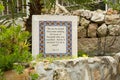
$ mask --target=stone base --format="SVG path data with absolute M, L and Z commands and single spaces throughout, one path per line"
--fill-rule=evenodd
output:
M 119 53 L 114 56 L 115 57 L 108 56 L 87 58 L 79 57 L 81 58 L 66 60 L 61 60 L 55 61 L 52 63 L 47 64 L 43 62 L 41 62 L 37 63 L 36 67 L 35 68 L 40 77 L 39 76 L 39 80 L 119 80 L 120 75 L 119 68 L 120 60 L 119 62 L 120 58 L 120 53 Z

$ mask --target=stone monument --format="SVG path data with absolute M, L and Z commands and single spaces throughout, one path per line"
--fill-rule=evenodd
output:
M 73 56 L 77 56 L 77 24 L 78 18 L 75 16 L 66 16 L 50 15 L 33 15 L 32 18 L 32 53 L 33 57 L 35 57 L 39 54 L 43 54 L 45 57 L 48 56 L 55 56 L 53 57 L 60 56 L 66 56 L 64 55 Z

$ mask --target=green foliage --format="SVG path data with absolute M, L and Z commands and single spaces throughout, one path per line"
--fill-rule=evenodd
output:
M 29 43 L 27 41 L 28 37 L 29 39 L 30 34 L 26 31 L 21 31 L 21 27 L 19 26 L 16 27 L 12 26 L 9 28 L 8 28 L 5 26 L 0 26 L 0 69 L 3 71 L 5 71 L 13 68 L 13 63 L 17 63 L 26 62 L 30 61 L 32 58 L 32 57 L 29 51 Z
M 30 0 L 30 3 L 34 4 L 34 6 L 37 6 L 35 5 L 36 3 L 34 2 L 39 1 L 38 4 L 39 2 L 42 6 L 42 9 L 45 9 L 45 12 L 48 13 L 50 12 L 51 8 L 55 8 L 56 2 L 56 0 Z M 88 6 L 86 6 L 86 5 L 93 2 L 93 0 L 62 0 L 64 4 L 68 3 L 71 4 L 75 4 L 73 5 L 77 4 L 79 6 L 75 6 L 78 8 L 86 8 L 87 7 L 88 8 Z M 68 7 L 71 9 L 73 9 L 73 7 Z M 36 8 L 38 7 L 35 7 L 33 8 L 37 10 Z M 43 10 L 41 13 L 44 12 Z M 75 8 L 76 7 L 74 7 L 74 8 Z
M 103 0 L 104 2 L 105 3 L 111 8 L 114 10 L 116 10 L 120 11 L 120 0 L 115 0 L 115 3 L 111 1 L 107 0 Z
M 1 78 L 4 74 L 4 73 L 0 68 L 0 80 Z
M 49 13 L 49 12 L 53 6 L 55 9 L 56 0 L 46 0 L 46 2 L 43 1 L 45 0 L 41 0 L 41 3 L 43 3 L 43 9 L 44 7 L 45 11 L 42 10 L 43 14 L 44 12 L 48 13 Z
M 65 2 L 69 2 L 71 4 L 78 4 L 82 5 L 92 2 L 94 0 L 64 0 Z
M 65 55 L 67 56 L 63 55 L 65 56 L 58 56 L 60 57 L 55 56 L 57 57 L 53 56 L 55 57 L 51 56 L 44 57 L 42 53 L 41 53 L 37 55 L 36 60 L 36 61 L 40 62 L 39 61 L 43 62 L 47 62 L 51 63 L 56 60 L 62 60 L 73 59 L 77 57 L 71 56 Z
M 6 80 L 4 77 L 4 73 L 0 68 L 0 80 Z
M 81 50 L 79 50 L 78 53 L 78 57 L 88 57 L 88 54 Z
M 4 71 L 8 70 L 12 68 L 12 64 L 14 63 L 14 59 L 13 55 L 7 55 L 7 56 L 0 54 L 0 58 L 1 56 L 0 60 L 1 64 L 0 62 L 0 68 L 3 72 Z
M 4 74 L 1 69 L 0 70 L 0 76 L 4 76 L 2 75 Z
M 30 76 L 30 80 L 37 80 L 39 77 L 40 76 L 36 73 L 31 73 Z
M 0 5 L 0 11 L 1 13 L 4 9 L 4 7 L 1 3 Z
M 27 39 L 28 39 L 30 34 L 29 33 L 25 31 L 21 31 L 21 27 L 19 26 L 16 27 L 12 26 L 9 28 L 8 28 L 5 26 L 0 26 L 0 54 L 4 54 L 19 53 L 27 53 L 25 52 L 29 50 L 29 46 L 28 48 L 29 44 L 28 42 L 27 44 Z
M 14 65 L 14 67 L 13 67 L 15 71 L 19 74 L 22 74 L 24 69 L 25 69 L 25 66 L 18 64 L 19 65 Z
M 94 8 L 89 5 L 93 5 L 94 1 L 95 0 L 65 0 L 65 2 L 69 2 L 71 4 L 76 6 L 67 7 L 69 8 L 66 9 L 71 10 L 83 9 L 87 9 L 92 10 L 90 9 Z
M 100 9 L 105 10 L 105 6 L 104 8 L 105 4 L 104 5 L 103 1 L 98 2 L 100 1 L 97 2 L 96 0 L 63 0 L 66 4 L 68 1 L 70 5 L 73 5 L 71 6 L 67 6 L 67 8 L 70 12 L 71 10 L 84 9 L 95 10 Z
M 65 2 L 63 3 L 68 3 L 68 1 L 70 5 L 75 5 L 73 6 L 68 6 L 67 8 L 70 12 L 71 10 L 84 9 L 90 9 L 92 8 L 88 5 L 91 5 L 93 2 L 93 0 L 62 0 Z
M 73 3 L 82 4 L 92 2 L 94 0 L 65 0 L 70 2 Z
M 22 13 L 22 11 L 18 11 L 20 12 L 18 14 L 17 11 L 19 8 L 17 8 L 17 0 L 0 0 L 3 1 L 4 5 L 4 6 L 8 6 L 9 10 L 9 13 L 11 14 L 5 14 L 7 15 L 0 16 L 0 20 L 4 20 L 1 22 L 0 23 L 1 24 L 6 25 L 7 23 L 9 28 L 11 25 L 17 25 L 15 21 L 16 20 L 21 17 L 21 18 L 25 16 L 26 14 L 27 13 Z M 20 7 L 21 7 L 21 6 L 20 5 Z

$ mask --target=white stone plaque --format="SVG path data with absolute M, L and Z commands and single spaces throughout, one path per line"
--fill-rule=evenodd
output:
M 58 56 L 67 55 L 77 56 L 77 24 L 78 18 L 75 16 L 64 16 L 52 15 L 54 16 L 50 15 L 33 15 L 32 20 L 32 55 L 35 57 L 40 53 L 44 54 L 45 56 L 50 55 Z

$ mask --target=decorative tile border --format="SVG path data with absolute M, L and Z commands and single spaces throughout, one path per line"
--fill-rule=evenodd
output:
M 72 55 L 72 21 L 39 21 L 39 49 L 40 53 L 42 53 L 46 56 L 59 56 L 68 55 Z M 46 53 L 45 50 L 45 27 L 48 26 L 65 26 L 66 28 L 66 53 L 62 54 L 64 53 Z

